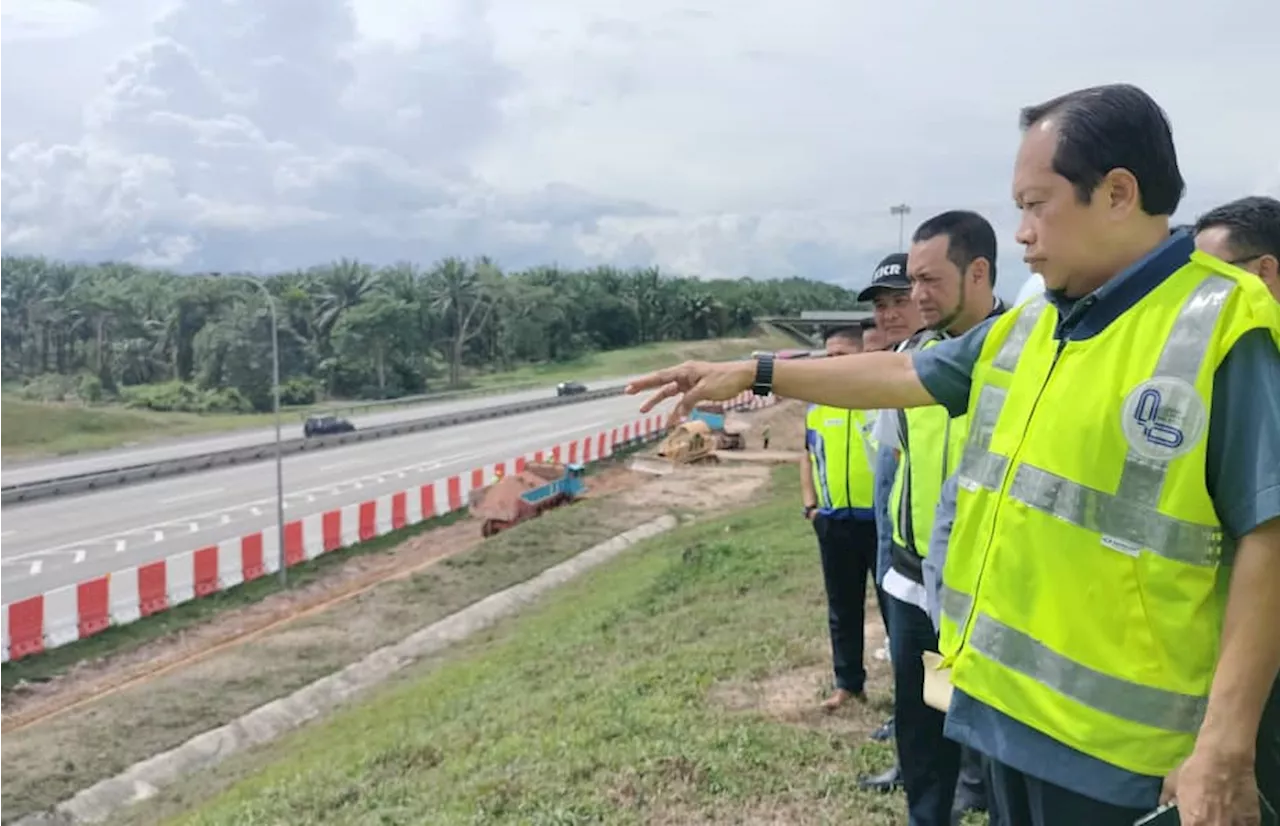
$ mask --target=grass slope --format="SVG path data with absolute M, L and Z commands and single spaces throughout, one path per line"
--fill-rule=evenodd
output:
M 523 824 L 749 822 L 888 824 L 901 820 L 901 798 L 868 795 L 855 789 L 858 772 L 889 765 L 890 747 L 868 743 L 862 733 L 881 719 L 883 703 L 862 711 L 858 732 L 787 723 L 767 714 L 731 710 L 712 699 L 723 686 L 750 685 L 800 669 L 826 670 L 825 606 L 812 533 L 794 514 L 795 469 L 780 469 L 767 501 L 741 513 L 680 529 L 646 544 L 561 591 L 550 602 L 466 645 L 432 668 L 425 667 L 363 703 L 250 756 L 239 758 L 168 794 L 171 806 L 186 807 L 208 790 L 233 785 L 175 822 L 190 824 L 518 823 Z M 812 710 L 821 685 L 800 706 Z
M 6 459 L 36 458 L 115 448 L 129 444 L 258 427 L 270 427 L 274 420 L 270 414 L 216 414 L 165 413 L 131 409 L 113 405 L 86 407 L 77 405 L 34 402 L 6 395 L 0 408 L 0 446 Z M 628 375 L 662 367 L 688 358 L 725 359 L 748 355 L 751 349 L 790 347 L 785 338 L 773 336 L 756 339 L 730 339 L 695 342 L 667 342 L 593 354 L 572 362 L 524 366 L 515 370 L 475 376 L 471 385 L 494 389 L 536 381 L 550 384 L 569 379 L 589 380 Z M 285 425 L 293 435 L 300 435 L 300 420 L 307 410 L 298 407 L 285 412 Z

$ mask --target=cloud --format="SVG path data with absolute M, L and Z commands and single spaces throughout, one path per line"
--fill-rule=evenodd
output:
M 858 286 L 899 236 L 889 203 L 910 202 L 913 221 L 953 206 L 983 210 L 1000 230 L 1002 283 L 1011 292 L 1021 281 L 1008 188 L 1019 106 L 1077 86 L 1124 79 L 1144 85 L 1170 111 L 1189 188 L 1184 218 L 1247 191 L 1280 191 L 1280 111 L 1265 105 L 1280 64 L 1266 36 L 1280 25 L 1275 0 L 1231 0 L 1211 16 L 1189 0 L 1171 0 L 1154 16 L 1146 0 L 1085 0 L 1058 6 L 984 0 L 962 5 L 910 0 L 888 5 L 816 0 L 782 4 L 608 0 L 497 0 L 406 4 L 388 0 L 121 0 L 94 5 L 46 0 L 10 0 L 4 8 L 4 249 L 94 259 L 112 256 L 183 269 L 279 270 L 348 255 L 375 262 L 487 253 L 509 267 L 542 263 L 656 265 L 706 277 L 807 275 Z

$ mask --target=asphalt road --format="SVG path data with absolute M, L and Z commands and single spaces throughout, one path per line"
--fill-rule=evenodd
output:
M 146 563 L 276 525 L 274 463 L 269 461 L 103 491 L 5 507 L 0 535 L 0 575 L 5 603 L 123 568 Z M 638 397 L 620 396 L 449 428 L 292 456 L 285 459 L 286 521 L 391 493 L 640 419 Z
M 216 435 L 186 438 L 143 446 L 92 452 L 64 458 L 29 462 L 4 462 L 2 472 L 4 485 L 23 484 L 65 476 L 153 462 L 274 442 L 274 427 L 263 429 L 244 430 Z M 512 393 L 478 396 L 450 401 L 439 401 L 346 417 L 359 429 L 504 404 L 554 397 L 554 387 Z M 302 437 L 302 424 L 295 415 L 283 418 L 282 435 L 285 439 Z M 623 384 L 627 377 L 586 383 L 590 390 Z

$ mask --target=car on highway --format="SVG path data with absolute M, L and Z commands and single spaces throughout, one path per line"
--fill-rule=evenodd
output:
M 352 432 L 356 429 L 350 421 L 344 418 L 332 415 L 318 415 L 308 417 L 304 423 L 304 437 L 309 438 L 316 436 L 329 435 Z
M 556 388 L 557 396 L 560 397 L 575 395 L 585 393 L 589 390 L 586 385 L 580 382 L 574 381 L 566 381 L 558 384 Z

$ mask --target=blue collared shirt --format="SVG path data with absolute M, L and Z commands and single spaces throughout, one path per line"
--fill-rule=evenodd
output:
M 1280 375 L 1280 353 L 1267 330 L 1253 330 L 1240 338 L 1220 365 L 1215 376 L 1207 445 L 1206 482 L 1226 534 L 1237 540 L 1280 514 Z M 1112 805 L 1152 809 L 1158 802 L 1162 778 L 1136 774 L 1077 751 L 956 690 L 946 721 L 946 735 L 1026 774 Z M 1098 334 L 1185 263 L 1194 247 L 1190 234 L 1179 230 L 1153 252 L 1086 297 L 1075 301 L 1049 291 L 1045 296 L 1058 310 L 1060 320 L 1055 337 L 1083 341 Z M 933 397 L 955 417 L 967 412 L 972 370 L 991 326 L 988 321 L 960 337 L 912 354 L 916 373 Z M 953 479 L 944 487 L 926 564 L 931 585 L 938 587 L 956 502 L 956 486 Z

